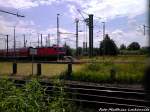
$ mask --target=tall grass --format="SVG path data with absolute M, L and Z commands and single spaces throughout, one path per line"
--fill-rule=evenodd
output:
M 117 64 L 110 62 L 105 62 L 103 63 L 95 63 L 87 64 L 81 69 L 72 73 L 72 79 L 74 80 L 87 81 L 94 82 L 98 82 L 115 83 L 142 83 L 143 77 L 145 66 L 144 64 L 138 63 L 121 63 Z M 112 75 L 111 70 L 113 70 L 115 75 L 115 79 L 112 79 Z
M 27 83 L 24 87 L 20 88 L 17 88 L 14 84 L 14 83 L 7 80 L 8 79 L 2 79 L 4 80 L 0 80 L 0 111 L 3 112 L 74 112 L 73 108 L 72 107 L 72 103 L 65 100 L 65 94 L 63 90 L 60 93 L 62 94 L 53 94 L 52 97 L 54 98 L 50 98 L 46 97 L 45 91 L 42 87 L 38 82 L 37 80 L 33 80 L 32 82 Z

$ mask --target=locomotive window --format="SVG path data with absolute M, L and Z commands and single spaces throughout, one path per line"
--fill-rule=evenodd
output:
M 64 51 L 64 49 L 63 48 L 59 48 L 59 51 Z

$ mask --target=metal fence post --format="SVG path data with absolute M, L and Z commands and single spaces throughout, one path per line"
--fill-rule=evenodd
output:
M 37 76 L 40 76 L 41 74 L 41 64 L 39 62 L 37 65 Z
M 16 74 L 17 72 L 17 63 L 13 63 L 13 74 Z

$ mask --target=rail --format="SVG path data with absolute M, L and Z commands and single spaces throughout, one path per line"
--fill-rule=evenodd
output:
M 117 107 L 117 108 L 121 107 L 130 108 L 150 108 L 149 103 L 150 103 L 146 98 L 146 96 L 145 91 L 135 90 L 124 88 L 119 88 L 113 87 L 111 88 L 109 87 L 99 86 L 96 89 L 90 85 L 84 86 L 78 84 L 68 83 L 64 83 L 64 85 L 62 86 L 55 86 L 51 83 L 40 82 L 45 91 L 45 95 L 46 99 L 48 98 L 52 98 L 51 93 L 55 92 L 60 93 L 61 91 L 59 90 L 63 89 L 66 94 L 69 95 L 67 98 L 64 97 L 65 100 L 69 100 L 83 105 L 91 104 L 95 104 L 91 106 L 95 106 L 98 108 L 103 106 L 108 108 L 108 106 L 112 108 L 113 107 Z M 30 82 L 30 80 L 15 80 L 15 83 L 17 87 L 21 87 L 26 83 Z M 73 86 L 74 84 L 74 88 Z

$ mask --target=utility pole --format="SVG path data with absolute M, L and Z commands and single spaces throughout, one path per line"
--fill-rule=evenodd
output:
M 60 38 L 60 37 L 59 24 L 59 15 L 61 14 L 57 14 L 57 46 L 59 46 Z
M 42 43 L 42 33 L 41 36 L 41 48 L 43 46 Z
M 25 34 L 23 35 L 24 37 L 24 48 L 26 48 L 26 41 Z
M 76 56 L 78 56 L 78 29 L 79 19 L 76 18 L 75 22 L 76 20 Z
M 89 17 L 89 57 L 92 57 L 93 55 L 93 14 L 90 14 Z
M 14 26 L 14 58 L 16 55 L 16 34 L 15 36 L 16 28 L 15 30 L 16 26 Z
M 150 30 L 149 32 L 150 28 L 150 26 L 143 25 L 144 29 L 144 37 L 146 34 L 146 28 L 148 28 L 149 30 L 148 31 L 148 35 L 150 35 Z M 150 38 L 149 36 L 148 41 L 149 47 L 148 45 L 149 52 L 150 54 Z
M 105 35 L 105 22 L 101 22 L 103 23 L 103 44 L 104 42 L 103 47 L 103 61 L 105 58 L 105 41 L 104 43 Z
M 86 54 L 88 52 L 87 45 L 88 36 L 87 32 L 88 20 L 85 25 L 86 25 L 86 36 L 85 49 Z
M 86 50 L 85 52 L 86 47 L 85 44 L 87 42 L 83 42 L 83 52 L 85 55 Z
M 145 34 L 145 25 L 143 25 L 144 29 L 144 36 Z
M 144 35 L 146 35 L 146 28 L 150 29 L 150 27 L 145 25 L 143 25 L 144 29 Z
M 48 46 L 50 46 L 50 34 L 48 34 Z
M 38 49 L 40 44 L 39 34 L 38 35 Z
M 47 46 L 48 41 L 48 37 L 46 35 L 46 41 L 45 39 L 46 45 L 45 45 L 47 48 L 48 44 Z
M 7 49 L 7 56 L 8 54 L 8 46 L 9 48 L 8 43 L 8 35 L 6 35 L 6 39 Z

